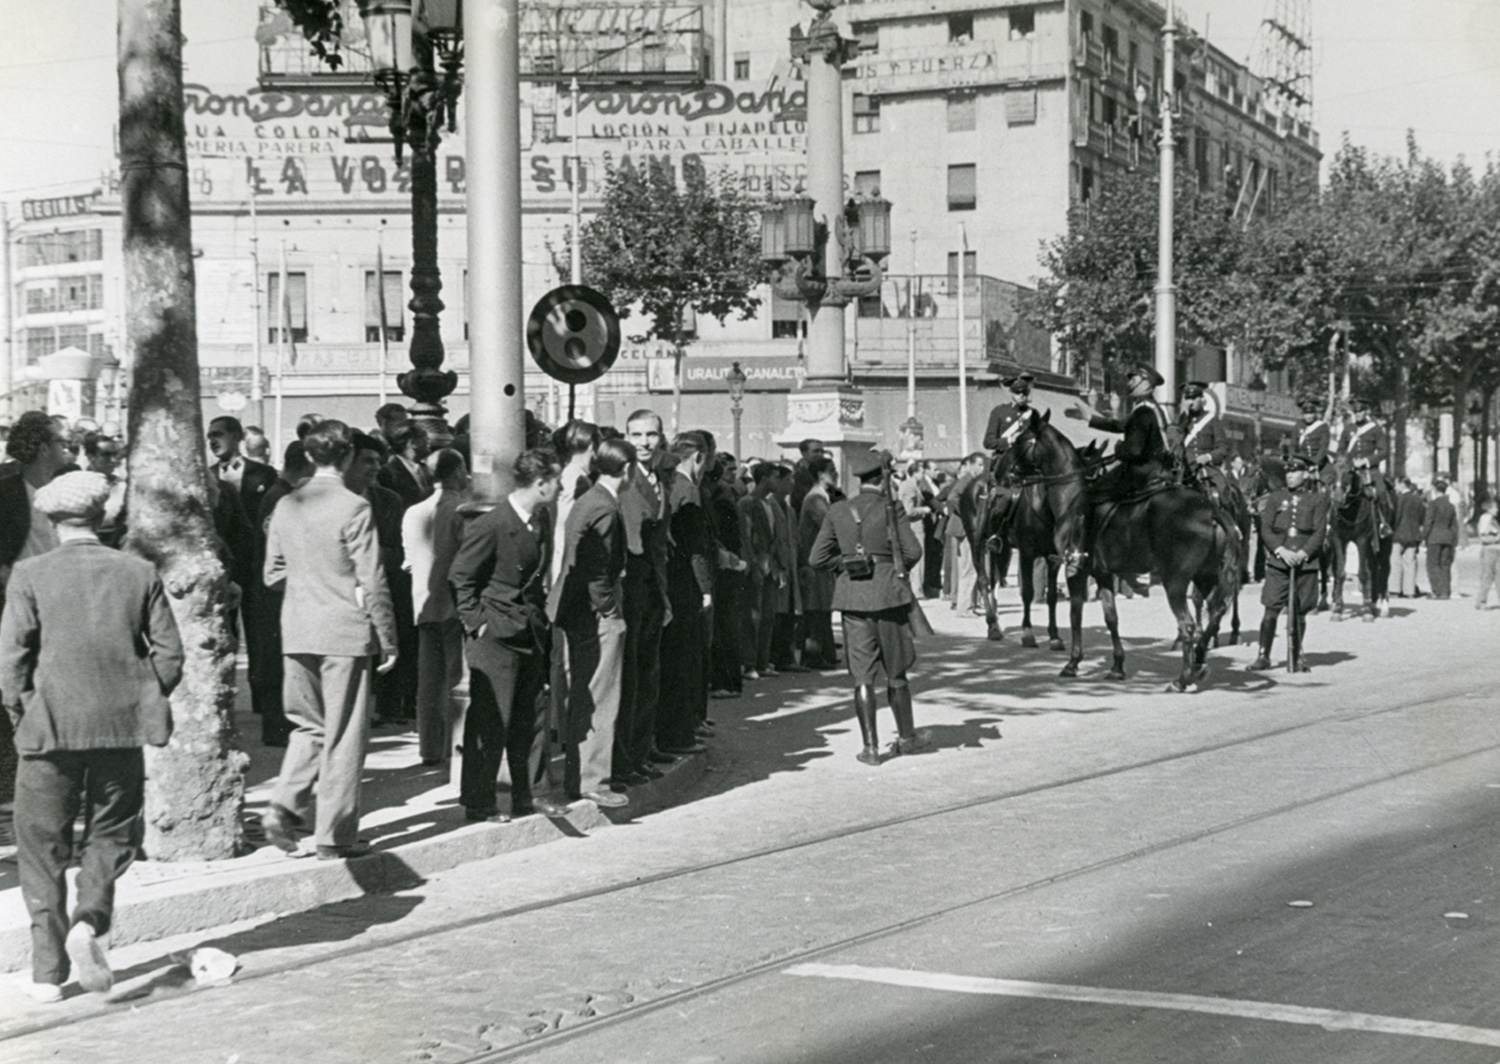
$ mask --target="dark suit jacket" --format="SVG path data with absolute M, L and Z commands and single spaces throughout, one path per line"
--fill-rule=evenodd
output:
M 12 461 L 0 463 L 0 567 L 12 564 L 25 545 L 30 531 L 30 502 L 20 465 Z
M 1422 529 L 1423 541 L 1429 545 L 1455 545 L 1458 541 L 1458 517 L 1452 502 L 1443 494 L 1439 493 L 1427 502 L 1426 511 Z
M 685 606 L 701 601 L 701 595 L 712 594 L 713 576 L 717 561 L 717 547 L 698 487 L 686 475 L 674 470 L 670 475 L 667 487 L 670 516 L 670 536 L 668 578 L 673 601 Z
M 377 480 L 380 485 L 401 497 L 403 508 L 408 508 L 431 495 L 433 489 L 424 477 L 418 480 L 400 458 L 393 455 L 380 470 Z
M 1418 491 L 1407 491 L 1399 494 L 1396 499 L 1393 535 L 1395 542 L 1403 546 L 1414 546 L 1423 542 L 1423 527 L 1426 515 L 1426 503 Z
M 632 466 L 620 487 L 618 506 L 622 521 L 626 548 L 625 577 L 634 594 L 657 596 L 659 604 L 665 605 L 668 596 L 667 559 L 669 547 L 667 533 L 667 513 L 660 487 L 667 477 L 657 470 L 652 470 L 658 479 L 654 486 L 637 465 Z
M 621 579 L 626 562 L 625 534 L 618 501 L 606 487 L 596 484 L 578 498 L 569 512 L 564 528 L 564 554 L 559 574 L 551 589 L 547 602 L 547 615 L 556 624 L 565 628 L 601 617 L 619 617 L 622 609 Z
M 1088 420 L 1089 427 L 1109 432 L 1123 434 L 1123 439 L 1115 446 L 1115 455 L 1125 462 L 1136 464 L 1152 460 L 1163 462 L 1169 458 L 1170 452 L 1163 428 L 1165 417 L 1159 406 L 1152 400 L 1138 401 L 1124 421 L 1105 415 L 1097 415 Z
M 265 496 L 279 478 L 275 469 L 265 463 L 241 456 L 242 470 L 236 487 L 244 513 L 257 528 L 257 533 L 263 536 L 263 527 L 257 519 L 261 512 Z M 222 483 L 226 481 L 225 474 L 215 466 L 215 474 Z
M 0 687 L 14 727 L 17 750 L 24 754 L 64 750 L 118 749 L 165 744 L 172 730 L 168 696 L 181 678 L 184 650 L 156 568 L 144 560 L 95 543 L 74 542 L 17 563 L 11 577 L 0 632 Z
M 771 524 L 765 510 L 765 497 L 757 493 L 752 493 L 739 499 L 736 504 L 741 520 L 741 541 L 743 549 L 741 557 L 751 565 L 749 576 L 755 580 L 761 579 L 775 571 L 774 557 L 775 545 Z
M 518 652 L 530 652 L 546 641 L 545 582 L 550 563 L 551 515 L 544 507 L 532 514 L 533 527 L 525 524 L 508 498 L 500 500 L 489 512 L 471 521 L 448 574 L 457 610 L 466 631 L 498 642 Z

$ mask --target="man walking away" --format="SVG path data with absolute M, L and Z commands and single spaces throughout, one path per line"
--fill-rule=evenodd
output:
M 268 525 L 264 579 L 270 589 L 284 587 L 281 617 L 284 675 L 283 698 L 287 718 L 294 727 L 264 822 L 268 840 L 290 854 L 300 851 L 296 833 L 306 825 L 316 789 L 315 851 L 320 859 L 335 859 L 368 854 L 370 846 L 357 838 L 360 781 L 370 727 L 371 657 L 379 654 L 378 674 L 389 673 L 397 659 L 395 619 L 378 548 L 370 502 L 346 488 L 340 473 L 353 454 L 353 433 L 343 422 L 327 419 L 304 437 L 304 449 L 316 468 L 313 477 L 278 503 Z
M 0 684 L 20 755 L 15 812 L 21 889 L 32 925 L 32 997 L 39 1002 L 57 1002 L 71 969 L 86 990 L 104 993 L 114 984 L 102 943 L 112 923 L 115 882 L 131 864 L 139 844 L 144 788 L 144 745 L 165 745 L 172 729 L 168 696 L 181 678 L 183 654 L 178 631 L 154 566 L 102 545 L 96 535 L 110 489 L 107 478 L 93 471 L 62 475 L 37 491 L 32 505 L 55 523 L 60 547 L 15 565 L 0 628 Z M 65 874 L 74 848 L 73 830 L 82 804 L 86 817 L 75 908 L 69 917 Z
M 1400 490 L 1395 504 L 1394 539 L 1398 553 L 1396 596 L 1418 598 L 1421 593 L 1418 586 L 1418 556 L 1422 541 L 1422 529 L 1426 515 L 1426 505 L 1420 492 L 1409 479 L 1403 478 L 1400 483 Z
M 1448 481 L 1438 477 L 1433 484 L 1434 494 L 1427 506 L 1422 532 L 1427 551 L 1427 570 L 1433 599 L 1446 600 L 1451 597 L 1451 572 L 1455 553 L 1459 538 L 1459 521 L 1456 509 L 1447 495 Z

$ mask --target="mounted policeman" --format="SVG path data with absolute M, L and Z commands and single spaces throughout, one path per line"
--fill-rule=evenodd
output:
M 1223 468 L 1231 453 L 1230 440 L 1222 424 L 1217 402 L 1205 382 L 1189 382 L 1183 389 L 1179 426 L 1181 433 L 1184 482 L 1203 491 L 1219 505 L 1228 505 L 1230 485 Z
M 1129 414 L 1123 419 L 1095 413 L 1087 419 L 1090 428 L 1123 435 L 1113 452 L 1119 466 L 1099 478 L 1094 489 L 1101 497 L 1121 499 L 1135 495 L 1151 487 L 1170 484 L 1174 478 L 1177 462 L 1170 440 L 1175 433 L 1164 410 L 1154 397 L 1154 391 L 1164 383 L 1163 377 L 1151 366 L 1142 364 L 1131 368 L 1126 377 L 1127 396 L 1132 404 Z M 1084 419 L 1085 412 L 1075 406 L 1064 410 L 1064 416 L 1074 419 Z
M 1010 392 L 1009 401 L 996 405 L 990 414 L 983 440 L 984 448 L 995 453 L 996 459 L 1007 450 L 1024 427 L 1027 418 L 1033 410 L 1030 392 L 1035 379 L 1032 374 L 1022 372 L 1001 382 Z
M 1379 534 L 1382 539 L 1390 537 L 1394 512 L 1394 494 L 1383 467 L 1389 460 L 1389 446 L 1386 432 L 1379 422 L 1371 416 L 1369 401 L 1354 396 L 1349 401 L 1353 422 L 1344 439 L 1344 453 L 1353 469 L 1366 471 L 1369 485 L 1374 490 L 1379 518 Z
M 1295 450 L 1311 462 L 1309 480 L 1316 481 L 1321 480 L 1321 473 L 1331 460 L 1333 436 L 1332 428 L 1324 413 L 1324 403 L 1316 398 L 1306 398 L 1299 403 L 1302 416 L 1302 423 Z

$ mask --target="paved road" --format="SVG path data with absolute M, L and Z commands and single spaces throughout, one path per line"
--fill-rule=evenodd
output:
M 869 770 L 852 759 L 858 742 L 846 700 L 808 678 L 788 677 L 737 703 L 716 703 L 722 722 L 704 797 L 640 823 L 454 871 L 411 891 L 210 936 L 245 963 L 233 985 L 190 993 L 164 957 L 177 943 L 123 951 L 127 976 L 116 1004 L 80 998 L 48 1011 L 0 1002 L 0 1056 L 7 1061 L 463 1061 L 512 1056 L 554 1062 L 1167 1060 L 1500 1061 L 1492 826 L 1500 805 L 1500 722 L 1496 718 L 1500 611 L 1473 613 L 1470 602 L 1418 603 L 1375 625 L 1313 623 L 1314 674 L 1247 674 L 1248 647 L 1217 652 L 1211 690 L 1193 697 L 1160 694 L 1171 668 L 1161 601 L 1124 604 L 1134 680 L 1122 686 L 1100 682 L 1102 633 L 1091 631 L 1092 669 L 1077 685 L 1056 681 L 1057 656 L 977 642 L 982 622 L 938 614 L 944 634 L 926 654 L 919 706 L 944 748 Z

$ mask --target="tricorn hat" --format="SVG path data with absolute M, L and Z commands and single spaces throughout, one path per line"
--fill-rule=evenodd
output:
M 863 478 L 882 470 L 890 460 L 891 456 L 888 451 L 881 449 L 870 449 L 872 450 L 855 452 L 850 459 L 849 466 L 851 475 L 856 478 Z

